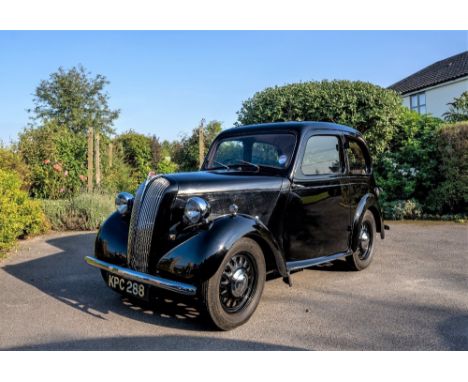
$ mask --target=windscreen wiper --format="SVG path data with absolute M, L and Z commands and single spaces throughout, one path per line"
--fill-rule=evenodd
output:
M 219 165 L 229 170 L 230 170 L 230 167 L 227 165 L 221 162 L 214 160 L 213 161 L 214 163 Z
M 251 162 L 245 161 L 246 160 L 236 159 L 236 162 L 238 162 L 249 165 L 255 168 L 256 168 L 257 172 L 261 171 L 260 170 L 260 166 Z

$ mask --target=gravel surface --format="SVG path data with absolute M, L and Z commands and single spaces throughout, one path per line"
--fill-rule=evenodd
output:
M 106 287 L 98 271 L 86 265 L 82 257 L 92 253 L 95 233 L 56 233 L 35 238 L 21 243 L 18 250 L 0 263 L 0 349 L 8 350 L 307 350 L 468 350 L 468 225 L 449 223 L 392 223 L 386 239 L 378 242 L 377 252 L 371 267 L 361 272 L 349 272 L 341 261 L 333 265 L 305 270 L 294 274 L 292 289 L 279 279 L 268 280 L 259 307 L 249 322 L 230 332 L 214 331 L 193 303 L 176 299 L 160 301 L 152 307 L 136 305 Z

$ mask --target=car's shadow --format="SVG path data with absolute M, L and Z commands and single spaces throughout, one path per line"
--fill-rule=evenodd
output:
M 308 350 L 295 347 L 241 340 L 222 338 L 179 335 L 163 335 L 161 336 L 124 336 L 91 338 L 87 339 L 61 341 L 12 347 L 4 350 L 63 350 L 84 351 L 88 350 L 125 351 L 133 350 L 146 351 L 173 351 L 191 350 L 214 351 L 223 350 L 232 351 L 236 350 L 283 351 L 289 350 L 298 351 Z
M 84 256 L 93 252 L 95 235 L 94 233 L 81 234 L 64 236 L 47 240 L 48 244 L 57 248 L 57 252 L 50 255 L 15 264 L 6 265 L 2 268 L 11 275 L 35 287 L 45 293 L 70 306 L 98 319 L 106 319 L 105 315 L 110 312 L 140 321 L 162 326 L 181 328 L 188 330 L 215 330 L 204 315 L 196 301 L 173 295 L 165 295 L 150 303 L 137 302 L 128 298 L 121 296 L 107 287 L 98 271 L 85 263 Z

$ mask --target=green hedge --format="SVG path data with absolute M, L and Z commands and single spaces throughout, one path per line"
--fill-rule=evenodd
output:
M 94 193 L 82 193 L 76 197 L 68 199 L 48 200 L 42 200 L 42 207 L 50 223 L 53 230 L 63 231 L 64 230 L 93 230 L 99 228 L 100 224 L 115 210 L 113 196 Z
M 408 111 L 404 116 L 395 136 L 390 144 L 389 150 L 378 157 L 374 163 L 374 167 L 377 183 L 384 191 L 381 198 L 382 205 L 386 219 L 450 219 L 463 220 L 468 214 L 468 122 L 461 122 L 453 124 L 445 124 L 439 119 L 428 116 L 423 116 Z
M 22 183 L 19 175 L 15 172 L 0 169 L 0 254 L 12 247 L 16 239 L 30 235 L 44 232 L 49 228 L 39 202 L 29 198 L 27 192 L 22 190 Z

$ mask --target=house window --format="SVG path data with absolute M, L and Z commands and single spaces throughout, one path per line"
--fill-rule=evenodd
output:
M 420 93 L 418 93 L 410 96 L 410 106 L 411 110 L 418 112 L 420 114 L 426 114 L 426 97 L 424 92 Z

